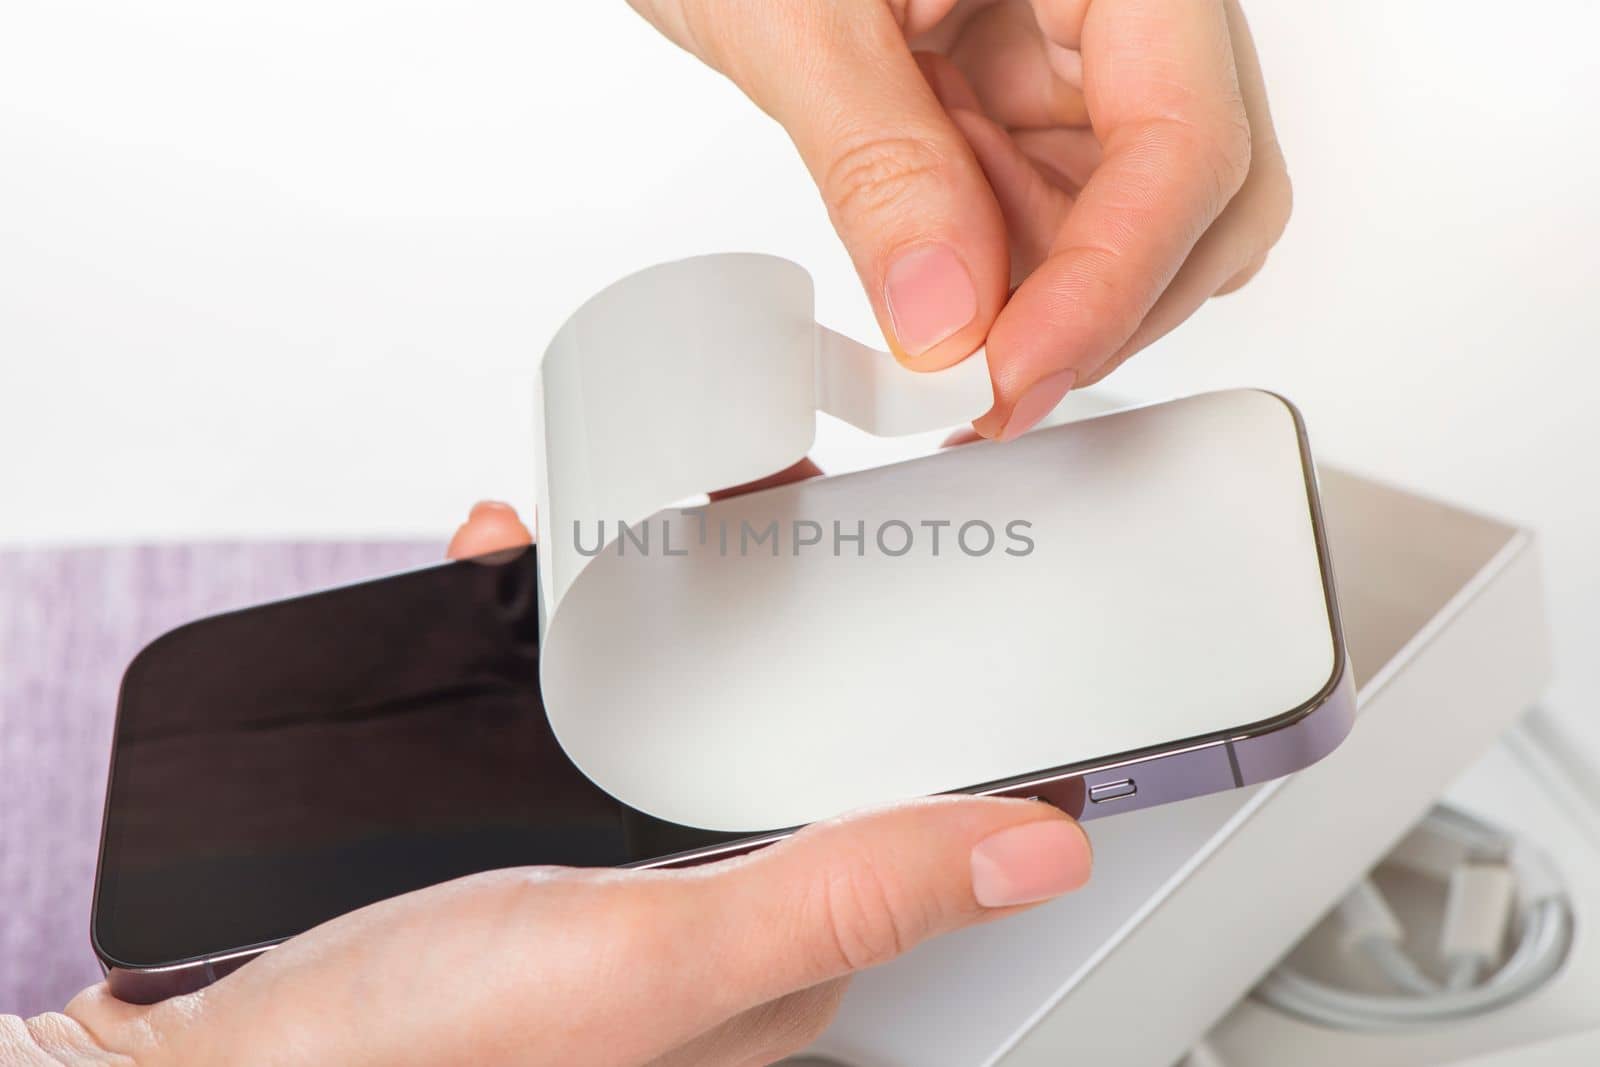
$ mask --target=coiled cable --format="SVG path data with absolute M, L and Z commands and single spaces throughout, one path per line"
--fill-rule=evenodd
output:
M 1435 980 L 1403 950 L 1403 930 L 1370 876 L 1358 883 L 1336 908 L 1347 948 L 1370 959 L 1393 990 L 1385 994 L 1350 990 L 1304 975 L 1285 962 L 1268 975 L 1252 995 L 1274 1008 L 1318 1024 L 1347 1030 L 1382 1031 L 1431 1026 L 1482 1014 L 1515 1002 L 1542 986 L 1560 969 L 1572 941 L 1572 910 L 1563 884 L 1544 853 L 1459 810 L 1440 805 L 1384 861 L 1449 883 L 1439 954 L 1447 969 L 1443 980 Z M 1508 934 L 1516 940 L 1513 948 L 1500 959 Z

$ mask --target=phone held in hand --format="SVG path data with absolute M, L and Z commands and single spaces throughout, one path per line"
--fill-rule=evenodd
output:
M 712 861 L 781 839 L 802 823 L 856 806 L 945 791 L 1042 799 L 1084 820 L 1264 781 L 1304 767 L 1334 749 L 1353 723 L 1354 701 L 1309 448 L 1298 412 L 1275 395 L 1241 389 L 1140 408 L 1037 432 L 1007 445 L 978 444 L 890 467 L 772 489 L 710 505 L 697 522 L 859 515 L 880 526 L 910 499 L 948 510 L 968 500 L 1003 531 L 1007 518 L 1026 522 L 1027 553 L 869 555 L 759 551 L 748 558 L 638 557 L 623 571 L 643 622 L 592 647 L 581 707 L 559 709 L 542 676 L 539 554 L 533 547 L 428 568 L 199 620 L 156 639 L 127 668 L 119 698 L 91 934 L 116 996 L 146 1002 L 204 986 L 275 944 L 359 906 L 478 871 L 531 864 L 652 867 Z M 734 580 L 750 602 L 730 603 Z

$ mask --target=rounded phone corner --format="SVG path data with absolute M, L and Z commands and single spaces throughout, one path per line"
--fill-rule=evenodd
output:
M 1294 426 L 1300 453 L 1305 487 L 1323 587 L 1332 652 L 1332 666 L 1329 677 L 1312 697 L 1290 712 L 1255 725 L 1227 741 L 1227 750 L 1237 786 L 1260 784 L 1311 766 L 1332 752 L 1344 740 L 1354 725 L 1356 710 L 1356 689 L 1345 640 L 1331 552 L 1327 542 L 1325 521 L 1307 429 L 1299 409 L 1286 397 L 1267 389 L 1252 390 L 1272 399 L 1286 410 Z
M 1335 676 L 1320 697 L 1294 717 L 1262 731 L 1231 739 L 1227 745 L 1238 786 L 1245 786 L 1263 783 L 1305 769 L 1333 752 L 1350 733 L 1356 718 L 1356 689 L 1347 658 L 1340 650 Z

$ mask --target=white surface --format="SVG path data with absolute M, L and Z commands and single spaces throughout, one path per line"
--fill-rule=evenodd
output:
M 778 527 L 772 549 L 721 552 L 715 532 L 697 547 L 691 523 L 679 520 L 680 556 L 649 555 L 619 545 L 588 560 L 553 610 L 542 646 L 541 679 L 550 721 L 568 756 L 605 790 L 632 806 L 669 821 L 721 830 L 766 831 L 825 818 L 859 807 L 957 789 L 1247 726 L 1301 708 L 1334 680 L 1334 646 L 1296 425 L 1280 398 L 1239 389 L 1159 404 L 1052 428 L 1006 444 L 975 445 L 889 467 L 791 485 L 712 504 L 703 517 L 710 530 Z M 657 501 L 671 500 L 670 483 L 720 463 L 725 443 L 673 436 Z M 616 426 L 576 453 L 552 447 L 550 465 L 572 474 L 634 443 Z M 869 545 L 791 549 L 789 530 L 806 520 L 820 530 L 861 525 Z M 968 522 L 986 522 L 998 547 L 970 555 L 956 544 Z M 751 433 L 750 451 L 793 444 L 774 404 L 768 434 Z M 903 555 L 878 550 L 872 534 L 898 521 L 911 541 Z M 717 419 L 718 396 L 701 406 L 685 395 L 682 412 L 697 425 Z M 1003 532 L 1024 521 L 1033 551 L 1019 549 Z M 921 523 L 949 522 L 937 546 Z M 554 507 L 556 539 L 567 537 L 567 519 Z

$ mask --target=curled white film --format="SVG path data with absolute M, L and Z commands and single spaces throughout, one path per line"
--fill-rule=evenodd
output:
M 801 824 L 867 804 L 947 791 L 1264 720 L 1307 701 L 1330 677 L 1335 657 L 1297 425 L 1281 399 L 1249 389 L 1211 394 L 1091 419 L 999 444 L 978 444 L 879 469 L 782 486 L 682 512 L 676 502 L 782 470 L 807 454 L 819 410 L 884 436 L 958 426 L 987 411 L 993 398 L 982 354 L 940 373 L 918 374 L 815 323 L 810 276 L 794 263 L 759 255 L 717 255 L 662 265 L 629 277 L 592 298 L 558 332 L 540 367 L 542 431 L 538 523 L 543 621 L 541 680 L 549 721 L 568 755 L 596 783 L 627 804 L 672 823 L 749 833 Z

